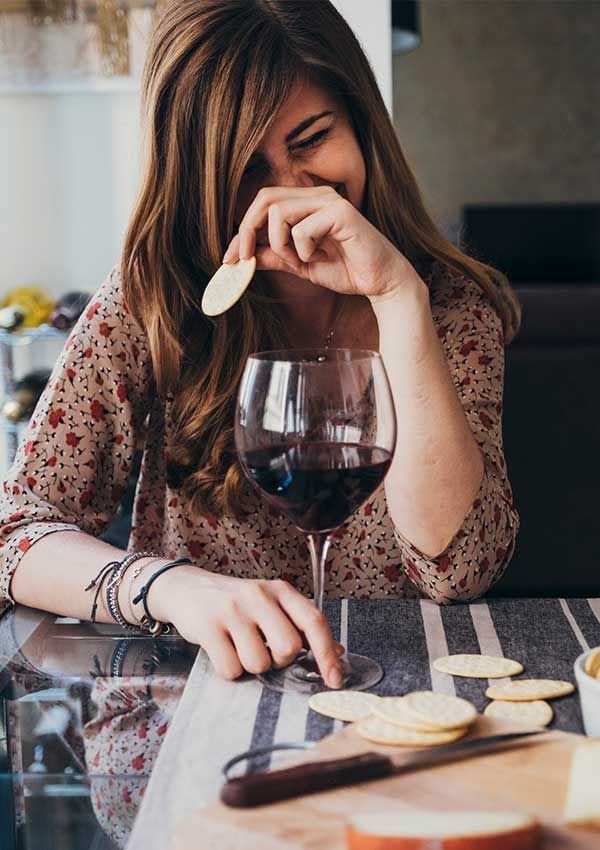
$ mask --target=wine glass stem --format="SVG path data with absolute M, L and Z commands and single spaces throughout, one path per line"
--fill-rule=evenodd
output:
M 313 579 L 313 587 L 314 601 L 319 611 L 323 611 L 324 578 L 326 557 L 331 543 L 331 539 L 327 533 L 309 533 L 307 536 L 311 560 Z

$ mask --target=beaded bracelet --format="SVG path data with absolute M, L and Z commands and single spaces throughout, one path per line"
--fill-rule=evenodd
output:
M 118 600 L 119 587 L 126 570 L 136 561 L 146 557 L 157 557 L 156 553 L 150 552 L 138 552 L 128 555 L 119 565 L 108 582 L 106 590 L 106 599 L 107 609 L 115 621 L 125 629 L 129 630 L 138 628 L 128 622 L 124 617 L 121 611 Z
M 132 596 L 135 592 L 135 585 L 137 580 L 144 571 L 153 563 L 154 559 L 138 565 L 133 568 L 131 575 L 127 597 L 127 604 L 129 612 L 139 627 L 141 625 L 141 621 L 133 607 Z
M 87 591 L 96 586 L 90 616 L 91 622 L 95 623 L 99 597 L 104 581 L 111 572 L 112 576 L 106 590 L 106 599 L 107 609 L 115 621 L 124 628 L 135 628 L 126 621 L 121 612 L 118 602 L 118 587 L 127 568 L 136 561 L 144 557 L 158 557 L 154 552 L 139 552 L 128 555 L 121 561 L 116 560 L 108 562 L 83 590 Z

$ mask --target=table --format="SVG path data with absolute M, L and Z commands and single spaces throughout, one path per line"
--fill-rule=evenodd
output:
M 230 683 L 216 676 L 203 651 L 185 653 L 185 648 L 173 641 L 170 664 L 153 672 L 153 685 L 162 700 L 170 695 L 171 717 L 162 725 L 169 726 L 161 746 L 146 751 L 147 763 L 142 769 L 108 777 L 95 771 L 88 757 L 87 769 L 92 791 L 113 782 L 110 800 L 124 797 L 141 803 L 132 829 L 135 812 L 126 811 L 122 832 L 113 835 L 113 843 L 97 844 L 97 848 L 126 846 L 131 850 L 166 848 L 177 825 L 193 811 L 217 798 L 221 782 L 220 767 L 229 757 L 248 748 L 281 741 L 318 740 L 343 725 L 308 711 L 306 696 L 279 693 L 267 690 L 252 676 Z M 471 652 L 506 656 L 523 662 L 526 676 L 573 680 L 573 661 L 582 650 L 600 644 L 600 599 L 496 599 L 469 604 L 440 607 L 427 600 L 345 600 L 325 603 L 335 636 L 351 650 L 370 655 L 382 664 L 387 675 L 374 690 L 383 696 L 424 688 L 465 697 L 482 710 L 487 703 L 484 692 L 489 682 L 456 678 L 432 670 L 431 660 L 448 653 Z M 555 727 L 566 731 L 583 732 L 577 694 L 554 702 Z M 147 677 L 125 676 L 107 680 L 110 687 L 130 693 L 147 683 Z M 142 713 L 148 713 L 147 739 L 157 732 L 156 714 L 140 703 Z M 122 644 L 122 634 L 107 627 L 101 639 Z M 115 742 L 124 734 L 126 710 L 113 730 Z M 71 641 L 71 653 L 82 651 L 83 638 Z M 90 680 L 72 669 L 71 679 Z M 131 653 L 139 656 L 141 637 Z M 99 639 L 89 635 L 85 640 L 95 645 Z M 110 730 L 103 740 L 110 742 Z

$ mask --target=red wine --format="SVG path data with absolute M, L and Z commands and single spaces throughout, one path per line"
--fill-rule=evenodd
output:
M 391 453 L 385 449 L 354 444 L 319 442 L 284 444 L 264 449 L 241 453 L 241 460 L 251 480 L 258 486 L 269 501 L 287 515 L 298 528 L 306 532 L 324 532 L 337 528 L 361 505 L 383 480 L 391 462 Z

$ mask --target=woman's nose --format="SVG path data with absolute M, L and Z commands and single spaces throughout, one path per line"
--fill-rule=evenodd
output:
M 305 172 L 288 172 L 273 175 L 273 178 L 269 185 L 282 187 L 297 188 L 309 188 L 320 185 L 327 185 L 327 181 L 322 180 L 315 176 Z

